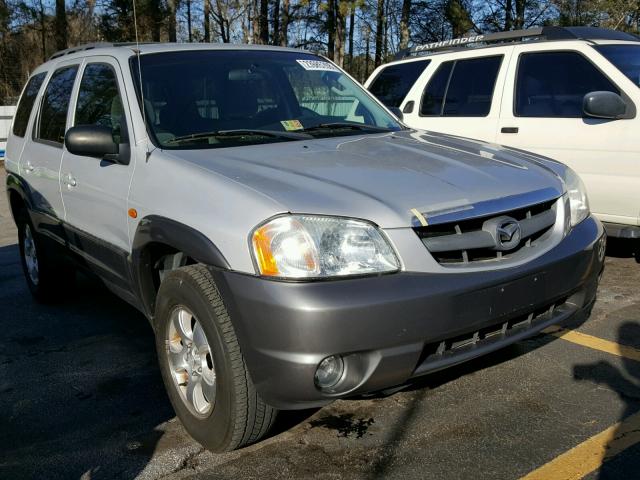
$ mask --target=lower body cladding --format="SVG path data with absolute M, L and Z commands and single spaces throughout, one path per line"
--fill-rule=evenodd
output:
M 636 239 L 640 242 L 640 226 L 603 222 L 605 228 L 608 236 L 612 237 L 632 239 Z
M 252 380 L 264 401 L 278 409 L 296 409 L 322 406 L 337 398 L 379 391 L 406 383 L 410 379 L 480 356 L 537 333 L 548 326 L 590 314 L 603 266 L 605 234 L 601 224 L 591 217 L 576 226 L 561 243 L 543 255 L 520 267 L 467 273 L 428 273 L 406 272 L 373 277 L 314 282 L 282 282 L 220 270 L 214 272 L 219 288 L 231 315 Z

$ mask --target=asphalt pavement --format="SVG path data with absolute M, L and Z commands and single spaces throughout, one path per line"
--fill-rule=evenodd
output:
M 16 232 L 8 211 L 3 180 L 0 189 L 0 436 L 0 479 L 36 478 L 247 479 L 363 479 L 386 478 L 419 479 L 516 479 L 549 465 L 554 478 L 561 478 L 569 459 L 584 469 L 584 449 L 601 440 L 601 433 L 612 427 L 614 434 L 601 449 L 611 453 L 603 464 L 587 475 L 588 479 L 640 478 L 640 437 L 625 427 L 640 410 L 640 364 L 632 352 L 640 352 L 640 265 L 631 258 L 624 243 L 613 242 L 593 315 L 585 324 L 570 326 L 577 337 L 544 334 L 467 364 L 421 379 L 407 389 L 389 396 L 343 400 L 322 409 L 282 414 L 270 438 L 239 451 L 221 455 L 206 452 L 188 437 L 170 407 L 157 367 L 152 332 L 143 316 L 106 290 L 97 280 L 80 275 L 57 306 L 40 306 L 31 300 L 20 268 Z

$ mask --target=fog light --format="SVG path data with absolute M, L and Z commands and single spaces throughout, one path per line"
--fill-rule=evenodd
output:
M 342 378 L 344 370 L 344 363 L 342 357 L 338 355 L 328 357 L 321 361 L 317 368 L 315 375 L 315 385 L 321 389 L 327 389 L 336 385 Z

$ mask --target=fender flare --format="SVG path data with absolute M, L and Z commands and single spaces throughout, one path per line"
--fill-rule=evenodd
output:
M 155 306 L 156 288 L 152 277 L 149 273 L 153 269 L 149 256 L 145 254 L 145 246 L 152 244 L 163 244 L 182 252 L 189 257 L 200 263 L 219 269 L 230 270 L 230 265 L 222 253 L 212 241 L 203 234 L 194 228 L 163 216 L 151 215 L 140 220 L 132 243 L 131 267 L 134 284 L 138 287 L 142 305 L 148 318 L 153 319 Z
M 162 243 L 177 249 L 200 263 L 224 269 L 230 269 L 230 265 L 219 249 L 205 235 L 193 228 L 165 217 L 155 215 L 151 215 L 144 218 L 139 222 L 132 245 L 132 253 L 142 250 L 148 243 Z
M 11 213 L 14 214 L 11 203 L 11 194 L 14 192 L 19 195 L 27 207 L 30 211 L 32 207 L 30 188 L 26 181 L 16 174 L 12 172 L 7 171 L 6 184 L 6 191 Z

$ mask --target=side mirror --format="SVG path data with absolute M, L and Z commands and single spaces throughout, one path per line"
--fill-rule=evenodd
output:
M 402 121 L 403 121 L 403 113 L 399 107 L 388 107 L 388 108 L 396 117 Z
M 618 119 L 624 116 L 626 112 L 627 106 L 621 96 L 613 92 L 605 91 L 594 91 L 585 95 L 583 102 L 583 112 L 585 116 L 594 118 L 605 119 Z
M 92 157 L 114 161 L 118 162 L 119 145 L 114 141 L 112 129 L 109 127 L 97 125 L 81 125 L 70 128 L 65 135 L 65 146 L 70 153 L 76 155 Z

